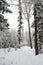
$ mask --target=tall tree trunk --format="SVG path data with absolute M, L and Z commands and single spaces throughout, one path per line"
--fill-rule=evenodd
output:
M 28 23 L 29 33 L 30 45 L 31 49 L 32 48 L 32 44 L 31 33 L 30 26 L 29 19 L 28 17 Z
M 35 24 L 35 55 L 38 55 L 38 49 L 37 38 L 37 20 L 36 16 L 37 12 L 36 13 L 37 9 L 36 11 L 36 5 L 34 5 L 34 14 L 35 22 L 34 20 Z
M 37 24 L 35 20 L 35 54 L 38 55 L 38 49 L 37 38 Z

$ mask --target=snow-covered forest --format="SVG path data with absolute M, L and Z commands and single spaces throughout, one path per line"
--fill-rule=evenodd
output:
M 43 59 L 43 0 L 0 0 L 0 65 L 43 65 L 43 61 L 42 63 Z

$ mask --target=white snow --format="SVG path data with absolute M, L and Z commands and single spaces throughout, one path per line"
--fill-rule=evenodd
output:
M 43 54 L 41 54 L 37 56 L 35 56 L 35 55 L 34 51 L 35 53 L 34 49 L 28 48 L 30 47 L 24 46 L 26 47 L 21 47 L 21 48 L 16 50 L 13 48 L 11 48 L 10 52 L 8 52 L 8 48 L 6 49 L 0 49 L 0 65 L 43 65 Z

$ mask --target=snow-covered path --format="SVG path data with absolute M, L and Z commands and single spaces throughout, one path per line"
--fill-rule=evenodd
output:
M 0 49 L 0 65 L 43 65 L 43 54 L 38 56 L 35 56 L 34 51 L 34 49 L 30 49 L 29 47 L 22 47 L 22 48 L 15 51 L 16 50 L 12 48 L 9 53 L 7 50 L 9 49 L 5 49 L 4 51 L 4 49 Z

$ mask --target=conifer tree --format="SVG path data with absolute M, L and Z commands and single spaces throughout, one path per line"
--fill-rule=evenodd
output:
M 22 11 L 21 0 L 18 0 L 19 4 L 19 12 L 18 23 L 19 21 L 18 30 L 18 35 L 19 47 L 20 49 L 20 46 L 22 39 L 21 33 L 23 32 L 23 27 L 22 23 L 23 25 L 22 18 Z
M 12 11 L 10 11 L 7 7 L 10 5 L 4 0 L 0 0 L 0 30 L 3 31 L 7 29 L 8 29 L 9 25 L 7 22 L 7 19 L 5 19 L 3 14 L 6 12 L 7 14 L 7 12 L 12 13 Z

